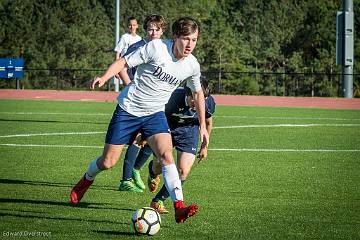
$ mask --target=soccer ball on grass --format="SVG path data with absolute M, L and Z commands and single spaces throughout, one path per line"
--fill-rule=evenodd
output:
M 142 207 L 134 212 L 131 219 L 135 232 L 141 234 L 153 235 L 157 233 L 160 230 L 161 220 L 159 213 L 154 209 L 150 207 Z

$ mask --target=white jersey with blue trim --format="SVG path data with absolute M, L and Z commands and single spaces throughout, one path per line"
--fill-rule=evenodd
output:
M 172 51 L 173 45 L 173 41 L 169 40 L 163 40 L 157 39 L 150 42 L 135 51 L 124 57 L 127 63 L 129 68 L 137 67 L 134 79 L 128 86 L 126 86 L 118 97 L 118 102 L 119 106 L 129 113 L 136 116 L 144 116 L 165 110 L 165 105 L 168 101 L 173 91 L 185 80 L 187 86 L 193 91 L 201 91 L 200 74 L 200 66 L 196 58 L 192 54 L 180 60 L 176 59 Z
M 119 41 L 116 45 L 114 49 L 115 52 L 119 52 L 120 56 L 123 56 L 126 52 L 130 45 L 131 45 L 141 40 L 142 38 L 138 35 L 137 34 L 133 35 L 128 33 L 124 33 L 121 37 Z
M 130 46 L 129 47 L 124 55 L 125 56 L 133 52 L 137 49 L 145 45 L 148 41 L 144 39 L 141 40 L 135 43 Z M 132 81 L 134 78 L 134 76 L 136 71 L 136 67 L 132 68 L 130 68 L 127 70 L 127 74 L 128 74 L 130 80 Z

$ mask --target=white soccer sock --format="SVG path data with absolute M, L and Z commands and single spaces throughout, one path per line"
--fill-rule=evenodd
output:
M 178 200 L 183 200 L 183 193 L 181 183 L 176 165 L 173 163 L 174 164 L 167 165 L 163 167 L 162 168 L 163 176 L 165 184 L 166 187 L 168 191 L 173 202 L 175 202 Z
M 99 157 L 97 158 L 91 162 L 85 175 L 85 178 L 88 180 L 93 181 L 98 173 L 100 173 L 102 170 L 98 168 L 97 164 L 97 160 L 101 157 Z

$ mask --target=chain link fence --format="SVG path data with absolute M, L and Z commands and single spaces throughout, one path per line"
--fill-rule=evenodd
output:
M 219 94 L 244 95 L 292 96 L 329 97 L 341 97 L 342 93 L 341 74 L 311 73 L 282 73 L 260 72 L 242 72 L 208 71 L 203 71 L 202 75 L 208 79 L 212 93 Z M 16 84 L 17 80 L 13 79 L 1 79 L 0 84 L 0 88 L 42 89 L 67 90 L 88 90 L 92 80 L 96 75 L 100 75 L 104 73 L 105 69 L 25 69 L 25 77 Z M 360 97 L 360 81 L 359 74 L 353 74 L 354 90 L 354 97 Z M 107 91 L 114 91 L 114 85 L 112 80 L 109 80 L 107 84 L 102 90 Z M 121 84 L 120 90 L 124 87 Z

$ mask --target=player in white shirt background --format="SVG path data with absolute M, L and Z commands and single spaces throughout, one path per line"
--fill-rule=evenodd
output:
M 138 35 L 137 34 L 138 24 L 137 19 L 133 17 L 129 17 L 127 21 L 128 27 L 128 32 L 123 34 L 121 37 L 114 50 L 116 53 L 115 60 L 119 59 L 119 58 L 125 54 L 129 46 L 141 40 L 142 38 Z
M 127 51 L 128 48 L 133 44 L 141 40 L 142 38 L 137 34 L 138 26 L 139 28 L 138 22 L 136 18 L 131 16 L 127 19 L 127 23 L 128 27 L 127 32 L 122 35 L 114 50 L 116 52 L 115 56 L 115 60 L 119 59 L 120 57 L 124 56 Z M 117 74 L 114 76 L 118 79 L 121 79 L 119 75 Z
M 201 147 L 207 147 L 209 140 L 205 119 L 205 105 L 204 96 L 200 82 L 200 66 L 196 58 L 191 54 L 195 47 L 200 33 L 200 27 L 195 19 L 188 17 L 183 17 L 176 20 L 172 26 L 173 40 L 154 40 L 130 54 L 115 61 L 108 69 L 102 77 L 96 77 L 92 84 L 92 88 L 101 87 L 113 76 L 124 68 L 138 67 L 133 79 L 118 96 L 118 104 L 111 119 L 106 136 L 104 149 L 102 155 L 91 162 L 86 173 L 74 187 L 70 194 L 70 202 L 76 206 L 99 173 L 112 167 L 117 163 L 125 144 L 131 144 L 139 131 L 149 144 L 156 156 L 161 166 L 165 185 L 173 202 L 175 210 L 175 219 L 177 223 L 182 223 L 189 217 L 193 216 L 198 211 L 198 207 L 195 203 L 187 206 L 183 202 L 184 198 L 181 183 L 172 153 L 172 142 L 166 117 L 164 111 L 171 94 L 182 82 L 186 81 L 186 85 L 192 90 L 199 121 Z

